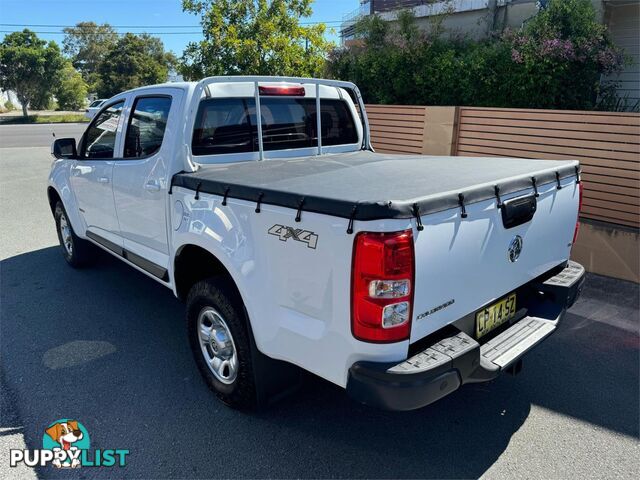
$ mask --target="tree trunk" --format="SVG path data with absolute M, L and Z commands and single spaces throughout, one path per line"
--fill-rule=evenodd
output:
M 17 98 L 20 103 L 22 108 L 23 116 L 26 117 L 28 116 L 28 112 L 27 108 L 28 104 L 28 99 L 20 95 L 17 95 Z
M 487 32 L 490 36 L 496 29 L 497 25 L 497 15 L 498 9 L 497 0 L 489 0 L 487 7 L 488 7 L 489 12 L 487 24 Z

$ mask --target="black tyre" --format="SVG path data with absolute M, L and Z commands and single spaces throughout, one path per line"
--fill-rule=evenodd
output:
M 55 204 L 54 215 L 58 237 L 63 256 L 69 265 L 75 268 L 80 268 L 89 264 L 95 255 L 95 247 L 89 242 L 78 237 L 73 230 L 67 214 L 62 203 L 60 201 Z
M 245 410 L 255 409 L 257 402 L 256 388 L 254 377 L 250 341 L 246 315 L 241 299 L 224 284 L 230 280 L 223 278 L 215 277 L 196 283 L 191 289 L 187 298 L 187 311 L 186 315 L 190 345 L 197 365 L 206 382 L 221 401 L 230 407 Z

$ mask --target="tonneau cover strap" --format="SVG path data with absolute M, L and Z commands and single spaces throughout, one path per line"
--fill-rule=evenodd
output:
M 458 195 L 459 205 L 461 209 L 461 218 L 467 218 L 468 215 L 467 215 L 465 206 L 464 201 L 465 198 L 463 194 L 461 193 Z
M 347 230 L 347 234 L 353 234 L 353 232 L 354 218 L 357 212 L 357 205 L 354 205 L 350 216 Z
M 420 211 L 419 205 L 416 203 L 414 203 L 413 208 L 413 212 L 416 219 L 416 227 L 418 231 L 420 231 L 424 230 L 424 228 L 421 220 Z
M 494 189 L 497 200 L 497 208 L 500 209 L 502 208 L 502 204 L 500 196 L 500 189 L 498 185 L 495 185 Z
M 532 182 L 535 196 L 537 199 L 539 196 L 537 185 L 537 182 L 535 177 L 531 177 Z
M 305 199 L 305 197 L 302 197 L 299 202 L 298 207 L 297 213 L 295 218 L 295 222 L 300 222 L 301 220 L 301 214 L 303 207 Z
M 258 196 L 257 203 L 255 210 L 256 213 L 260 213 L 261 209 L 260 208 L 262 199 L 264 195 L 264 192 L 260 192 Z

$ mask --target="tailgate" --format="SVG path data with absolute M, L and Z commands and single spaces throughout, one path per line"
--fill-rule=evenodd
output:
M 570 254 L 579 202 L 579 187 L 574 180 L 568 178 L 562 181 L 563 189 L 557 189 L 555 184 L 548 184 L 540 188 L 536 212 L 530 221 L 512 228 L 505 228 L 500 210 L 496 206 L 496 199 L 488 200 L 466 206 L 467 218 L 461 218 L 461 209 L 453 209 L 420 217 L 425 229 L 415 233 L 415 252 L 416 264 L 413 321 L 411 333 L 412 343 L 503 296 L 567 260 Z M 509 248 L 517 235 L 521 238 L 521 253 L 515 262 L 509 258 Z M 503 197 L 502 201 L 531 194 L 529 190 Z

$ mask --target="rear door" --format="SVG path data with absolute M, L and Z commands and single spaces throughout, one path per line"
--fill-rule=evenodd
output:
M 505 228 L 500 211 L 494 199 L 466 206 L 468 217 L 463 219 L 458 209 L 423 216 L 424 231 L 414 232 L 416 265 L 414 305 L 411 341 L 415 341 L 466 315 L 504 299 L 503 309 L 520 309 L 517 297 L 513 306 L 507 295 L 519 287 L 557 266 L 569 258 L 578 209 L 579 187 L 573 179 L 565 179 L 563 188 L 559 190 L 552 184 L 541 187 L 535 214 L 530 221 L 512 228 Z M 523 192 L 503 197 L 504 200 L 532 192 Z M 519 244 L 519 255 L 514 255 L 514 245 Z
M 169 260 L 167 221 L 168 190 L 170 186 L 171 155 L 179 127 L 182 123 L 179 112 L 183 94 L 181 90 L 164 88 L 147 90 L 133 98 L 123 135 L 123 156 L 114 163 L 114 195 L 120 231 L 128 259 L 161 278 L 166 274 Z
M 112 102 L 96 116 L 84 134 L 80 145 L 79 158 L 73 161 L 70 173 L 70 181 L 78 203 L 80 214 L 86 223 L 88 236 L 98 236 L 99 240 L 104 239 L 113 244 L 121 247 L 118 222 L 116 216 L 112 187 L 114 158 L 117 154 L 120 145 L 118 132 L 122 130 L 123 114 L 126 98 L 121 98 Z

